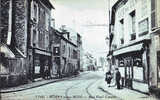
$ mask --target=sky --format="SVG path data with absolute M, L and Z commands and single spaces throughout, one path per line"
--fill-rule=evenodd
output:
M 107 48 L 108 50 L 107 45 L 105 39 L 108 33 L 108 7 L 107 0 L 50 0 L 53 5 L 55 8 L 52 15 L 55 19 L 55 25 L 57 29 L 62 25 L 65 25 L 73 29 L 82 35 L 83 49 L 86 51 L 84 52 L 89 52 L 91 53 L 95 56 L 100 56 L 98 55 L 106 56 Z

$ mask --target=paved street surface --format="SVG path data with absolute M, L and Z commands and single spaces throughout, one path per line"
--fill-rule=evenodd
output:
M 90 72 L 83 74 L 80 75 L 80 76 L 66 80 L 53 83 L 49 84 L 39 87 L 26 90 L 17 92 L 8 93 L 4 93 L 0 96 L 2 96 L 2 100 L 122 100 L 123 98 L 116 94 L 115 95 L 112 91 L 116 88 L 114 87 L 110 87 L 110 90 L 105 87 L 104 78 L 104 73 L 100 72 L 101 71 L 98 71 L 94 72 Z M 136 92 L 136 95 L 134 95 L 134 91 L 132 95 L 134 97 L 138 96 L 137 99 L 138 100 L 151 100 L 148 96 L 140 93 Z M 125 94 L 125 90 L 116 90 L 115 94 L 116 93 L 122 94 L 121 93 L 120 91 L 123 91 L 123 95 Z M 132 100 L 132 98 L 128 98 L 128 100 Z M 132 91 L 131 89 L 130 91 Z M 107 91 L 108 90 L 110 91 Z

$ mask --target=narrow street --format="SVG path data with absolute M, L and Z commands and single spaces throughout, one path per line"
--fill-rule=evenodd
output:
M 6 93 L 2 94 L 2 99 L 5 100 L 42 100 L 107 100 L 105 99 L 114 100 L 118 100 L 120 99 L 111 94 L 106 94 L 108 93 L 104 92 L 100 89 L 99 90 L 99 85 L 103 80 L 104 82 L 104 76 L 101 71 L 98 71 L 94 72 L 89 72 L 77 77 L 67 80 L 54 83 L 31 89 L 26 90 L 17 92 L 10 93 Z

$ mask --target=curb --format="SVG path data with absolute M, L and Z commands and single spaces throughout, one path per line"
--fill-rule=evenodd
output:
M 42 86 L 52 83 L 61 81 L 66 80 L 69 78 L 74 78 L 80 75 L 76 75 L 76 76 L 67 77 L 60 79 L 55 80 L 48 82 L 44 83 L 34 86 L 32 86 L 24 88 L 12 90 L 8 90 L 8 92 L 6 88 L 6 91 L 4 90 L 5 91 L 1 90 L 0 89 L 0 93 L 8 93 L 21 91 L 30 89 Z M 33 83 L 34 83 L 34 82 L 33 81 Z
M 150 96 L 150 93 L 149 92 L 145 92 L 135 89 L 129 89 L 130 90 L 138 92 L 143 94 L 146 95 Z M 100 89 L 105 92 L 111 94 L 113 94 L 105 90 L 103 86 L 99 86 L 99 90 Z M 122 87 L 124 88 L 126 87 Z M 126 88 L 127 89 L 129 88 Z M 114 96 L 115 96 L 115 95 L 114 94 Z M 116 95 L 116 97 L 117 97 L 117 96 Z
M 151 94 L 148 92 L 144 92 L 137 89 L 131 89 L 131 90 L 144 94 L 149 96 Z

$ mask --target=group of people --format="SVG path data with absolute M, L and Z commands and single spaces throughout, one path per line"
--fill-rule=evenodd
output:
M 116 71 L 115 75 L 115 79 L 117 87 L 117 89 L 120 89 L 121 87 L 120 83 L 121 77 L 121 73 L 120 73 L 118 68 L 116 68 L 115 71 Z M 112 75 L 111 71 L 107 71 L 109 72 L 106 72 L 106 76 L 105 80 L 109 86 L 110 88 L 111 80 L 113 79 L 113 75 Z

